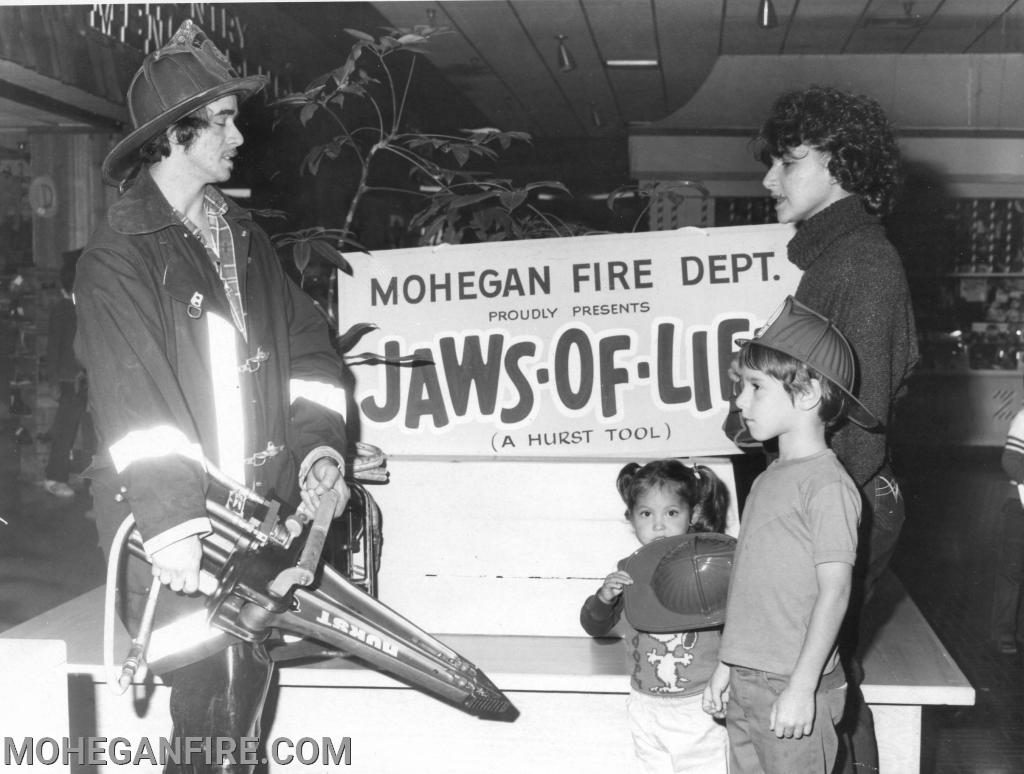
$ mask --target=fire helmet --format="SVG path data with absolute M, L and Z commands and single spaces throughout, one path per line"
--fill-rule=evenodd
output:
M 239 76 L 227 58 L 192 20 L 186 20 L 164 46 L 146 57 L 129 85 L 127 99 L 133 130 L 115 146 L 101 165 L 104 179 L 108 184 L 119 185 L 136 174 L 138 163 L 135 154 L 139 148 L 174 123 L 200 107 L 228 95 L 237 95 L 240 101 L 261 90 L 269 80 L 263 75 Z
M 882 424 L 855 395 L 857 376 L 857 360 L 853 349 L 848 340 L 830 320 L 789 295 L 763 329 L 748 342 L 782 352 L 810 366 L 844 392 L 850 400 L 848 413 L 849 419 L 867 430 Z
M 657 540 L 639 549 L 626 561 L 624 569 L 634 581 L 624 589 L 626 619 L 639 631 L 662 633 L 715 627 L 724 624 L 728 589 L 736 543 L 735 538 L 717 533 L 688 533 L 683 535 Z

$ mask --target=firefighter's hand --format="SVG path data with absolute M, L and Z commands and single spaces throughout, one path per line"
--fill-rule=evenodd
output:
M 302 503 L 298 510 L 308 518 L 312 518 L 319 504 L 321 496 L 332 489 L 339 494 L 339 502 L 335 518 L 342 513 L 350 497 L 350 491 L 335 461 L 329 458 L 325 457 L 315 461 L 302 485 L 301 497 Z
M 181 591 L 188 594 L 194 593 L 198 590 L 200 565 L 202 554 L 200 539 L 196 534 L 177 541 L 153 553 L 152 558 L 152 573 L 154 577 L 174 591 Z

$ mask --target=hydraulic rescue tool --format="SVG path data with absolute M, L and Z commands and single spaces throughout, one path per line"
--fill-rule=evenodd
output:
M 336 491 L 326 493 L 312 517 L 299 511 L 284 518 L 280 514 L 281 503 L 263 497 L 231 479 L 206 460 L 211 483 L 206 506 L 214 532 L 204 537 L 200 591 L 206 598 L 205 625 L 215 636 L 204 645 L 208 654 L 236 639 L 265 643 L 274 661 L 330 655 L 350 655 L 470 714 L 489 720 L 515 721 L 518 710 L 477 666 L 376 599 L 376 570 L 381 546 L 379 509 L 369 492 L 356 479 L 347 481 L 353 496 L 342 514 Z M 121 669 L 110 676 L 111 687 L 121 692 L 144 674 L 151 627 L 160 587 L 154 581 L 141 624 Z M 123 550 L 149 563 L 133 519 L 129 515 L 115 539 L 108 569 L 107 641 L 108 661 L 112 661 L 113 597 L 123 565 Z M 171 667 L 156 655 L 148 665 L 162 672 Z M 351 478 L 380 479 L 373 471 L 362 477 L 357 463 Z M 340 528 L 348 530 L 338 539 L 333 536 Z M 344 574 L 331 565 L 343 565 Z

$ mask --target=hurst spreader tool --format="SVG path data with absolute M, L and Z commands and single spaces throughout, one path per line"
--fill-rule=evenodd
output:
M 520 712 L 476 665 L 374 598 L 381 543 L 379 511 L 370 493 L 356 480 L 347 481 L 353 496 L 342 511 L 336 491 L 326 493 L 312 517 L 300 512 L 281 518 L 280 504 L 252 492 L 206 462 L 207 472 L 227 496 L 206 500 L 213 533 L 203 537 L 200 591 L 205 597 L 205 608 L 193 616 L 195 636 L 174 635 L 175 641 L 190 643 L 170 656 L 151 652 L 148 665 L 160 672 L 193 661 L 230 644 L 232 638 L 264 643 L 274 661 L 333 655 L 352 656 L 476 717 L 513 722 Z M 115 690 L 122 691 L 145 671 L 154 612 L 160 591 L 152 591 L 149 596 L 142 623 L 120 672 L 109 678 Z M 115 539 L 108 568 L 107 647 L 112 650 L 113 608 L 123 549 L 149 563 L 142 541 L 129 515 Z M 348 577 L 331 565 L 342 565 Z M 154 650 L 159 632 L 152 631 Z M 352 477 L 360 477 L 358 464 Z

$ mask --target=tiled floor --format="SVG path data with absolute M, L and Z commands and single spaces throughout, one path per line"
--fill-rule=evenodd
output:
M 1021 663 L 1015 658 L 996 654 L 987 640 L 991 570 L 998 540 L 999 510 L 1007 490 L 998 468 L 998 450 L 943 450 L 901 449 L 898 456 L 908 500 L 909 517 L 893 567 L 977 691 L 976 707 L 925 709 L 922 770 L 927 774 L 1024 774 L 1024 684 Z M 93 525 L 84 517 L 89 497 L 85 491 L 66 501 L 45 493 L 37 483 L 19 481 L 19 446 L 12 441 L 13 428 L 10 420 L 0 420 L 0 517 L 9 523 L 0 525 L 0 632 L 102 583 L 104 570 Z
M 922 771 L 940 774 L 1007 774 L 1024 772 L 1024 675 L 1019 658 L 996 654 L 987 639 L 993 564 L 999 542 L 1001 507 L 1009 489 L 1000 471 L 998 449 L 929 451 L 917 449 L 901 449 L 898 457 L 905 480 L 909 515 L 893 565 L 909 591 L 976 690 L 976 706 L 959 708 L 932 708 L 925 711 Z
M 61 499 L 46 493 L 38 482 L 27 483 L 19 477 L 21 447 L 13 441 L 13 423 L 9 420 L 0 420 L 0 516 L 7 524 L 0 522 L 0 632 L 104 583 L 105 569 L 102 554 L 97 545 L 97 534 L 93 523 L 84 518 L 90 499 L 80 484 L 75 498 Z

